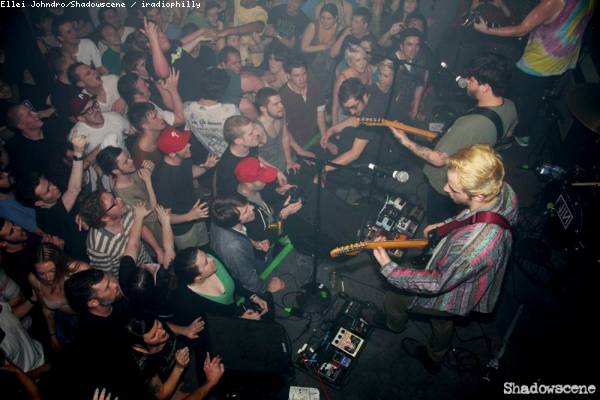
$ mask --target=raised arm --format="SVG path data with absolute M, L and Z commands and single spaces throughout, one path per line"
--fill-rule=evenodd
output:
M 129 233 L 125 251 L 122 256 L 129 256 L 136 260 L 140 249 L 141 243 L 141 236 L 144 218 L 152 211 L 146 208 L 146 205 L 142 202 L 138 202 L 133 209 L 134 215 L 134 219 L 132 227 Z
M 140 169 L 137 170 L 137 174 L 144 184 L 145 185 L 149 200 L 149 206 L 152 210 L 158 205 L 156 195 L 153 187 L 152 180 L 152 174 L 155 165 L 152 161 L 148 160 L 144 160 Z
M 87 139 L 85 136 L 77 134 L 77 133 L 74 129 L 71 133 L 71 142 L 73 146 L 73 161 L 67 189 L 62 195 L 61 200 L 66 211 L 69 212 L 73 207 L 81 191 L 82 186 L 83 168 L 83 155 Z
M 159 78 L 166 79 L 169 75 L 169 64 L 160 46 L 159 39 L 159 27 L 155 23 L 144 18 L 143 23 L 145 27 L 141 31 L 145 34 L 149 41 L 153 64 L 155 72 Z
M 165 79 L 159 82 L 159 86 L 170 95 L 172 104 L 172 109 L 175 116 L 173 124 L 175 126 L 179 126 L 185 124 L 185 118 L 183 108 L 183 103 L 178 90 L 179 75 L 179 71 L 175 70 L 174 68 L 170 68 L 168 77 Z
M 511 37 L 517 37 L 524 36 L 528 34 L 539 26 L 551 20 L 562 10 L 565 5 L 564 0 L 542 0 L 523 20 L 520 24 L 512 26 L 493 28 L 488 28 L 486 21 L 480 18 L 480 22 L 474 24 L 474 29 L 480 32 L 494 36 Z
M 330 56 L 333 58 L 337 58 L 338 56 L 341 52 L 343 45 L 344 41 L 351 33 L 351 31 L 349 27 L 343 30 L 342 34 L 340 34 L 333 45 L 330 50 Z
M 175 257 L 174 240 L 173 233 L 171 225 L 171 210 L 158 205 L 155 209 L 158 219 L 161 225 L 162 241 L 162 245 L 164 250 L 164 254 L 163 258 L 162 263 L 165 268 L 169 268 L 171 262 Z
M 314 38 L 315 34 L 315 23 L 311 22 L 307 27 L 301 37 L 301 48 L 302 52 L 306 53 L 310 53 L 323 51 L 328 49 L 327 44 L 312 45 L 311 43 Z

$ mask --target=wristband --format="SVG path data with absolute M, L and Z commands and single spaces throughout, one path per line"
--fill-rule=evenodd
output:
M 76 161 L 83 161 L 84 159 L 84 157 L 82 156 L 77 156 L 73 155 L 73 160 Z

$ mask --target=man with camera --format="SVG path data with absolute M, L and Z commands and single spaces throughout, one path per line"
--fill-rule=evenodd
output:
M 255 220 L 246 224 L 248 235 L 257 249 L 267 253 L 279 235 L 276 229 L 270 228 L 279 225 L 279 221 L 283 221 L 300 210 L 303 205 L 296 188 L 288 184 L 278 189 L 281 195 L 279 199 L 269 195 L 266 202 L 261 192 L 267 184 L 276 181 L 278 169 L 262 164 L 258 158 L 248 157 L 239 162 L 234 171 L 238 184 L 238 192 L 254 205 L 256 216 Z

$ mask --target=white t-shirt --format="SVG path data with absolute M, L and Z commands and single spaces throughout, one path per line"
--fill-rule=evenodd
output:
M 164 119 L 165 122 L 170 125 L 174 125 L 175 119 L 175 115 L 172 111 L 164 110 L 154 103 L 150 101 L 150 102 L 154 107 L 157 111 L 159 116 Z
M 186 122 L 186 129 L 191 130 L 196 138 L 212 153 L 221 156 L 224 152 L 228 145 L 223 136 L 223 127 L 226 120 L 233 115 L 240 115 L 239 109 L 233 104 L 225 104 L 219 103 L 209 106 L 200 105 L 197 101 L 192 102 L 186 102 L 184 105 L 184 114 Z
M 93 66 L 97 68 L 102 66 L 101 57 L 100 51 L 96 45 L 89 39 L 80 39 L 77 53 L 75 55 L 77 61 L 87 64 L 89 66 Z
M 89 144 L 86 149 L 86 154 L 90 152 L 100 145 L 102 149 L 108 146 L 113 146 L 125 149 L 124 140 L 124 136 L 128 133 L 130 125 L 128 121 L 124 117 L 117 113 L 113 112 L 103 112 L 104 121 L 104 125 L 99 128 L 92 127 L 81 121 L 76 123 L 74 127 L 78 134 L 82 134 L 86 135 Z
M 106 102 L 98 101 L 100 108 L 103 113 L 111 111 L 113 105 L 120 97 L 117 86 L 119 77 L 113 74 L 106 75 L 101 76 L 102 83 L 106 94 Z M 85 92 L 89 95 L 91 93 Z
M 0 347 L 6 354 L 8 359 L 25 372 L 28 372 L 44 364 L 44 355 L 42 345 L 31 338 L 19 320 L 12 312 L 11 306 L 5 302 L 0 302 L 0 327 L 6 334 L 0 345 Z
M 129 35 L 135 31 L 135 29 L 131 27 L 127 26 L 125 26 L 123 30 L 123 32 L 120 39 L 121 40 L 121 44 L 125 43 L 125 41 Z M 99 51 L 100 51 L 102 55 L 108 48 L 102 41 L 98 41 L 98 47 Z

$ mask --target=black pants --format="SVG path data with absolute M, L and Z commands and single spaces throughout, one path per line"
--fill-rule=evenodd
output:
M 544 139 L 543 137 L 544 133 L 542 130 L 543 116 L 541 113 L 543 109 L 544 95 L 546 91 L 552 88 L 559 76 L 540 77 L 527 74 L 523 72 L 519 69 L 515 68 L 512 78 L 510 93 L 510 97 L 515 103 L 518 115 L 519 122 L 515 130 L 515 136 L 523 137 L 530 136 L 530 144 Z

